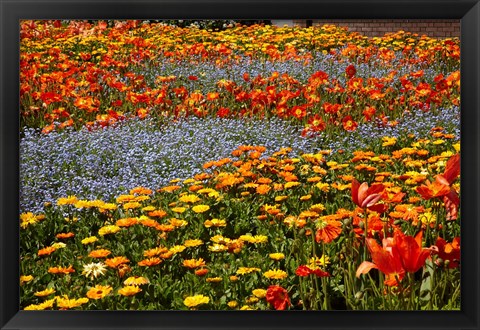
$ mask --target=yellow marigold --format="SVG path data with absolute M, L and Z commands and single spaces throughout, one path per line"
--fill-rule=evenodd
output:
M 62 242 L 57 242 L 53 244 L 50 246 L 56 249 L 61 249 L 66 247 L 66 244 Z
M 249 273 L 261 271 L 261 269 L 260 268 L 252 267 L 239 267 L 239 268 L 236 273 L 238 275 L 242 275 L 249 274 Z
M 301 183 L 296 181 L 293 181 L 285 183 L 284 188 L 286 189 L 301 185 Z
M 287 197 L 289 196 L 282 195 L 284 196 L 276 196 L 275 198 L 275 202 L 281 202 L 289 198 Z
M 252 238 L 254 238 L 253 243 L 267 243 L 268 241 L 268 237 L 264 235 L 256 235 Z
M 54 303 L 55 301 L 55 297 L 54 299 L 50 299 L 43 302 L 37 305 L 30 305 L 24 308 L 24 310 L 44 310 L 46 309 L 53 308 Z
M 20 277 L 20 284 L 26 283 L 31 281 L 35 278 L 31 275 L 23 275 L 21 276 Z
M 215 243 L 222 244 L 226 244 L 232 241 L 230 240 L 232 239 L 223 236 L 221 235 L 216 235 L 212 237 L 211 236 L 210 240 Z
M 266 291 L 268 290 L 262 289 L 254 289 L 252 292 L 254 296 L 261 299 L 265 297 L 266 295 Z
M 197 205 L 193 207 L 192 206 L 192 210 L 196 213 L 203 213 L 209 210 L 211 208 L 207 205 L 199 204 L 201 205 Z
M 135 201 L 136 202 L 128 202 L 123 205 L 123 209 L 127 210 L 129 209 L 133 209 L 138 208 L 142 205 L 140 203 Z
M 203 295 L 195 295 L 193 296 L 189 296 L 184 299 L 184 305 L 190 308 L 193 307 L 195 307 L 204 304 L 208 304 L 210 300 L 209 297 L 207 297 Z
M 56 290 L 52 288 L 48 288 L 42 291 L 38 291 L 34 293 L 35 296 L 40 297 L 44 297 L 52 294 L 56 292 Z
M 247 305 L 245 305 L 241 307 L 240 310 L 254 310 L 251 306 Z
M 138 264 L 139 266 L 150 267 L 160 264 L 163 261 L 159 258 L 155 257 L 151 258 L 150 258 L 139 261 Z
M 188 194 L 179 198 L 179 201 L 186 203 L 192 203 L 192 204 L 197 202 L 201 200 L 197 195 L 192 194 Z
M 281 260 L 285 258 L 285 255 L 282 253 L 273 253 L 269 254 L 269 257 L 274 260 Z
M 226 227 L 226 222 L 225 220 L 217 219 L 210 219 L 212 220 L 207 220 L 204 222 L 204 226 L 207 228 L 214 227 Z
M 116 202 L 119 203 L 131 202 L 132 201 L 135 199 L 135 196 L 131 194 L 127 195 L 121 195 L 116 198 Z
M 176 213 L 181 213 L 185 212 L 187 208 L 183 207 L 175 207 L 171 208 L 172 211 Z
M 78 200 L 74 205 L 75 208 L 79 209 L 86 208 L 90 208 L 91 206 L 89 201 L 85 200 Z
M 312 211 L 317 212 L 319 213 L 325 210 L 325 206 L 322 204 L 315 204 L 310 207 L 311 212 Z
M 272 269 L 274 270 L 270 270 L 264 273 L 263 275 L 269 279 L 284 279 L 287 277 L 287 273 L 285 271 L 277 269 Z
M 302 201 L 306 201 L 310 200 L 312 196 L 311 194 L 306 194 L 308 195 L 301 196 L 300 199 Z
M 58 206 L 65 205 L 71 205 L 75 204 L 78 200 L 76 196 L 70 196 L 66 197 L 57 199 L 57 204 Z
M 180 253 L 184 251 L 186 247 L 182 245 L 177 245 L 172 247 L 168 250 L 171 252 L 175 254 Z
M 96 285 L 96 286 L 90 289 L 86 294 L 88 298 L 93 299 L 99 299 L 103 298 L 111 292 L 113 288 L 110 286 L 109 285 L 105 286 L 100 285 Z
M 320 190 L 324 192 L 328 192 L 329 190 L 329 184 L 327 183 L 318 182 L 315 186 Z
M 124 281 L 124 285 L 129 286 L 136 286 L 148 284 L 150 283 L 148 279 L 144 277 L 137 276 L 133 276 L 128 278 Z
M 88 298 L 70 299 L 65 295 L 62 297 L 56 297 L 56 303 L 59 308 L 64 309 L 69 309 L 81 306 L 81 305 L 86 303 L 90 300 Z
M 249 243 L 253 243 L 255 242 L 255 238 L 251 235 L 249 234 L 245 234 L 247 235 L 242 235 L 238 238 L 241 240 Z
M 144 251 L 143 255 L 147 257 L 153 257 L 159 255 L 168 251 L 168 248 L 164 247 L 158 247 L 154 248 Z
M 246 303 L 249 304 L 254 304 L 258 302 L 259 300 L 258 298 L 253 296 L 254 297 L 249 297 L 246 299 Z
M 311 218 L 318 217 L 319 215 L 318 213 L 313 211 L 307 210 L 308 211 L 303 211 L 299 214 L 299 218 Z
M 200 258 L 198 259 L 192 259 L 184 260 L 183 262 L 183 266 L 192 269 L 202 267 L 206 265 L 204 259 Z
M 27 226 L 35 224 L 39 221 L 39 218 L 31 212 L 26 212 L 28 213 L 23 213 L 20 215 L 21 225 L 20 223 L 21 228 L 25 229 Z
M 217 283 L 222 281 L 222 278 L 218 277 L 209 277 L 211 278 L 207 278 L 206 281 L 206 282 L 213 283 Z
M 188 225 L 188 222 L 184 220 L 174 218 L 170 218 L 169 221 L 170 225 L 171 225 L 175 227 L 184 227 Z
M 195 247 L 203 244 L 203 241 L 199 239 L 192 239 L 190 240 L 186 240 L 183 245 L 188 248 L 189 247 Z
M 319 257 L 314 257 L 310 258 L 308 267 L 309 266 L 312 269 L 316 269 L 320 267 L 320 266 L 324 267 L 329 264 L 330 264 L 330 259 L 328 256 L 324 255 L 321 256 L 323 257 L 317 258 Z
M 142 291 L 138 286 L 126 286 L 118 290 L 118 292 L 120 295 L 127 296 L 132 296 Z
M 103 203 L 102 205 L 98 207 L 101 211 L 104 210 L 115 210 L 117 209 L 117 205 L 113 203 Z
M 235 308 L 238 307 L 238 302 L 236 301 L 229 301 L 227 304 L 227 306 L 231 308 Z
M 99 235 L 102 236 L 110 234 L 113 234 L 119 231 L 120 231 L 121 228 L 115 225 L 106 225 L 108 226 L 101 227 L 98 232 Z
M 220 252 L 227 251 L 228 249 L 228 247 L 224 245 L 220 244 L 213 244 L 208 247 L 208 250 L 212 252 Z
M 82 244 L 85 245 L 93 243 L 99 240 L 98 239 L 96 236 L 90 236 L 92 237 L 88 237 L 82 240 L 81 241 Z
M 384 147 L 388 146 L 392 146 L 396 144 L 397 140 L 397 138 L 395 137 L 382 137 L 382 142 L 383 140 L 382 146 Z

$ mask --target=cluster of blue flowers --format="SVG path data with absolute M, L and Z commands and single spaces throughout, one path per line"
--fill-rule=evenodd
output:
M 443 126 L 448 133 L 455 134 L 457 141 L 460 137 L 460 108 L 453 108 L 430 112 L 417 111 L 405 115 L 396 127 L 377 126 L 374 122 L 362 124 L 352 133 L 344 131 L 333 137 L 323 133 L 311 139 L 301 137 L 302 128 L 275 117 L 267 121 L 257 120 L 209 118 L 191 118 L 160 126 L 151 119 L 132 119 L 113 127 L 89 131 L 85 129 L 79 131 L 69 130 L 44 135 L 34 129 L 24 129 L 20 147 L 21 211 L 42 212 L 44 201 L 53 203 L 60 197 L 75 195 L 80 198 L 108 200 L 137 186 L 157 189 L 176 178 L 185 179 L 202 171 L 202 165 L 206 162 L 226 157 L 240 145 L 261 145 L 267 148 L 267 155 L 284 147 L 291 147 L 294 154 L 317 152 L 324 149 L 351 151 L 371 147 L 385 136 L 400 137 L 412 134 L 419 138 L 427 138 L 431 128 L 437 126 Z

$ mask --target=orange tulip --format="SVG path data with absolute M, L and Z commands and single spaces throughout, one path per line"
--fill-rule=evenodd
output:
M 422 232 L 419 232 L 415 237 L 411 236 L 407 236 L 400 231 L 396 230 L 393 237 L 383 239 L 381 247 L 375 239 L 367 238 L 367 245 L 371 255 L 373 262 L 365 261 L 358 267 L 356 274 L 357 278 L 362 274 L 366 274 L 373 268 L 378 269 L 386 275 L 385 285 L 396 286 L 403 278 L 406 272 L 414 273 L 424 266 L 426 259 L 430 256 L 431 248 L 422 248 Z

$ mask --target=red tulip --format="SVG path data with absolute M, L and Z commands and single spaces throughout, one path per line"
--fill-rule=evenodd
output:
M 384 188 L 383 184 L 375 184 L 370 187 L 369 188 L 368 183 L 365 182 L 361 184 L 355 179 L 353 179 L 351 189 L 352 195 L 352 199 L 355 204 L 362 208 L 369 208 L 376 204 L 381 198 Z

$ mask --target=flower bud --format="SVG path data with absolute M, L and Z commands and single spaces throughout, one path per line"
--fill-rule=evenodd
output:
M 359 300 L 363 298 L 364 296 L 364 291 L 358 291 L 355 295 L 355 299 Z

